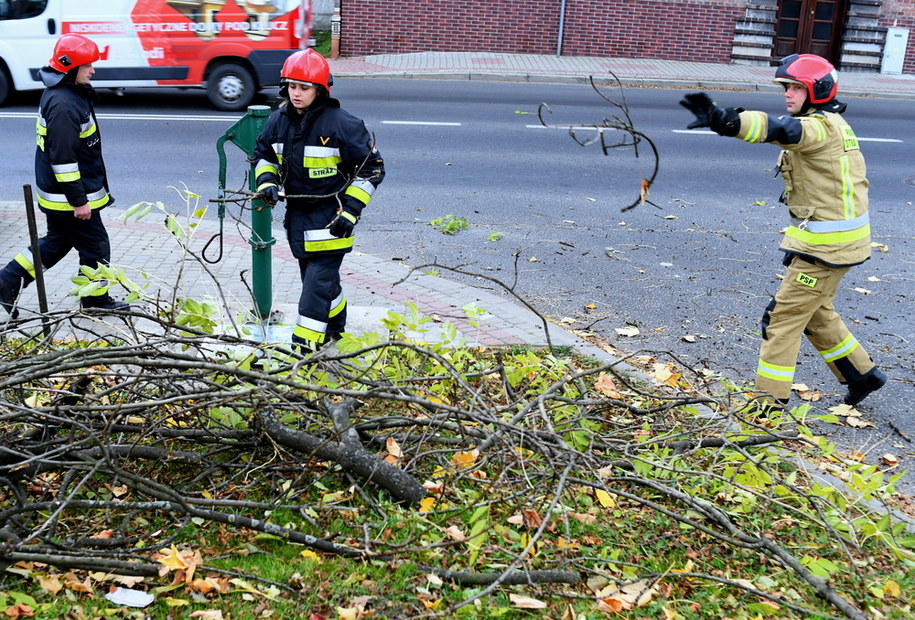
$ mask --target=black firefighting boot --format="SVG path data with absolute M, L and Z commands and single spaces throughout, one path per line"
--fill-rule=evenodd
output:
M 844 403 L 851 406 L 855 406 L 863 400 L 870 394 L 884 386 L 889 378 L 885 373 L 875 366 L 860 379 L 848 385 L 848 391 L 844 398 Z
M 132 307 L 126 302 L 114 299 L 107 293 L 100 295 L 83 297 L 80 301 L 81 308 L 84 310 L 100 310 L 109 311 L 128 310 Z
M 18 297 L 18 288 L 15 288 L 3 280 L 0 280 L 0 304 L 10 315 L 14 319 L 18 318 L 19 314 L 18 309 L 15 308 L 15 303 Z

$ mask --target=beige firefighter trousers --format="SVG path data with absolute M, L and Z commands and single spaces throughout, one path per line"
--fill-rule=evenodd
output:
M 865 350 L 850 332 L 834 308 L 833 302 L 842 279 L 848 271 L 848 267 L 832 267 L 809 261 L 795 255 L 788 268 L 779 290 L 766 310 L 762 322 L 762 340 L 756 378 L 756 390 L 783 400 L 789 399 L 803 334 L 806 336 L 841 383 L 845 384 L 855 382 L 875 365 Z

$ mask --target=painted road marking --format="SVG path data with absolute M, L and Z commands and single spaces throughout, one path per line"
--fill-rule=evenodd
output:
M 437 126 L 460 126 L 463 124 L 458 122 L 444 122 L 422 121 L 407 121 L 387 120 L 383 120 L 380 124 L 397 125 L 414 125 Z
M 605 130 L 610 131 L 619 131 L 619 129 L 614 127 L 592 126 L 557 125 L 551 125 L 547 126 L 541 125 L 525 125 L 526 128 L 535 129 L 565 129 L 563 130 L 592 131 L 596 130 L 603 131 Z
M 183 121 L 206 122 L 233 122 L 242 117 L 234 116 L 226 115 L 222 116 L 214 115 L 178 115 L 156 114 L 117 114 L 97 113 L 98 119 L 111 120 L 129 120 L 152 121 Z M 34 112 L 0 112 L 0 118 L 26 118 L 33 119 L 38 115 Z

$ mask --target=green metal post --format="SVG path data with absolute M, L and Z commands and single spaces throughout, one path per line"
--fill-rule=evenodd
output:
M 271 311 L 272 295 L 272 256 L 270 248 L 277 241 L 272 235 L 272 207 L 258 198 L 253 198 L 252 203 L 252 235 L 249 242 L 252 247 L 252 274 L 256 316 L 261 319 L 268 319 Z M 227 132 L 217 142 L 220 165 L 220 196 L 224 195 L 226 179 L 226 159 L 223 148 L 225 141 L 230 141 L 246 153 L 250 166 L 249 189 L 254 194 L 257 190 L 254 153 L 257 139 L 266 124 L 270 111 L 269 106 L 249 106 L 245 115 L 231 126 Z M 221 210 L 220 217 L 224 216 Z

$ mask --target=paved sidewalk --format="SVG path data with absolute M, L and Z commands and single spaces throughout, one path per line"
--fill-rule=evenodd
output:
M 380 321 L 390 312 L 409 315 L 411 301 L 422 316 L 432 318 L 427 331 L 414 336 L 429 342 L 442 341 L 441 323 L 453 324 L 467 343 L 489 346 L 547 346 L 548 340 L 555 346 L 568 346 L 608 363 L 615 360 L 610 354 L 552 323 L 548 325 L 524 306 L 491 293 L 438 276 L 411 271 L 407 266 L 354 251 L 345 258 L 342 270 L 344 290 L 348 300 L 348 331 L 387 333 Z M 124 210 L 113 207 L 103 211 L 112 246 L 112 263 L 123 268 L 136 283 L 148 282 L 148 293 L 168 297 L 176 288 L 179 295 L 197 300 L 226 298 L 232 317 L 255 306 L 247 289 L 251 284 L 252 249 L 247 240 L 251 233 L 226 220 L 222 260 L 207 266 L 212 275 L 192 258 L 185 258 L 175 238 L 166 229 L 159 214 L 152 214 L 139 221 L 124 222 L 118 218 Z M 288 343 L 297 314 L 298 286 L 298 265 L 287 245 L 281 229 L 272 231 L 277 243 L 272 247 L 273 294 L 272 309 L 281 316 L 279 325 L 269 330 L 268 339 Z M 28 230 L 23 203 L 0 200 L 0 263 L 4 264 L 28 246 Z M 44 273 L 50 311 L 76 309 L 77 301 L 67 293 L 73 286 L 69 280 L 78 270 L 78 257 L 74 251 L 59 264 Z M 198 227 L 189 248 L 198 254 L 219 228 L 215 221 L 202 221 Z M 32 285 L 23 292 L 18 302 L 24 318 L 39 308 L 36 286 Z M 469 303 L 485 311 L 471 323 L 463 309 Z M 37 214 L 39 234 L 44 235 L 44 216 Z M 123 297 L 124 291 L 114 286 L 113 296 Z M 207 256 L 216 257 L 215 242 Z M 3 311 L 0 321 L 7 319 Z
M 780 87 L 772 82 L 775 67 L 728 64 L 699 63 L 665 60 L 511 54 L 472 52 L 453 53 L 435 52 L 423 52 L 408 54 L 385 54 L 328 60 L 334 77 L 380 77 L 508 81 L 586 83 L 590 77 L 607 78 L 612 72 L 624 86 L 674 87 L 679 88 L 779 91 Z M 839 71 L 840 93 L 846 96 L 874 96 L 909 99 L 915 99 L 915 76 L 846 71 Z

